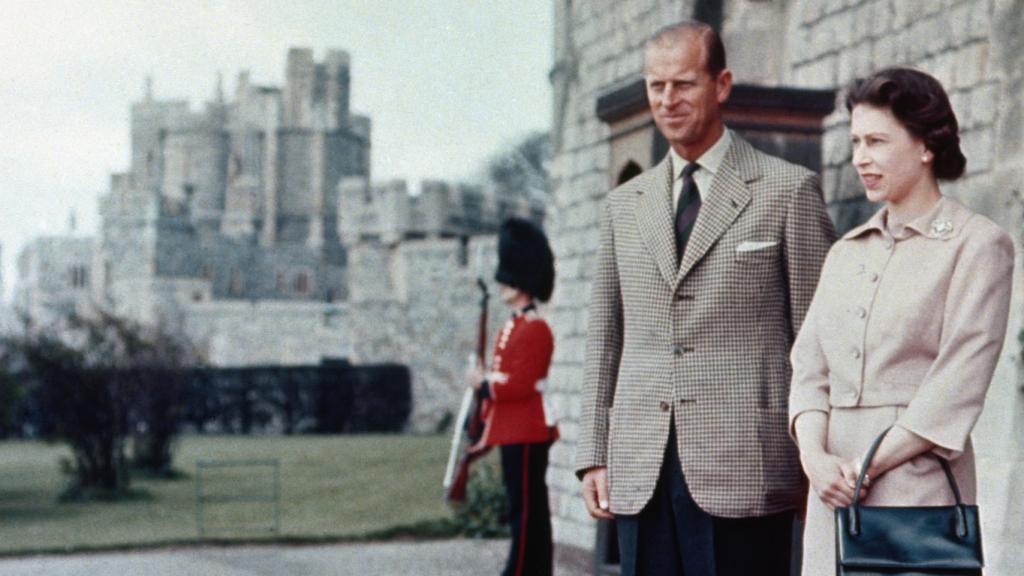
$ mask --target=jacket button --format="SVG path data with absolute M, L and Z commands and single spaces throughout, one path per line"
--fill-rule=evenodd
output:
M 861 353 L 859 349 L 854 349 L 852 352 L 852 354 L 853 358 L 858 359 L 861 357 Z
M 865 318 L 867 313 L 865 309 L 862 307 L 858 307 L 856 310 L 856 315 L 860 318 Z
M 871 282 L 873 283 L 878 281 L 879 277 L 880 276 L 876 273 L 871 273 L 869 277 Z
M 664 412 L 669 410 L 670 407 L 668 402 L 662 401 L 659 404 L 659 406 L 660 410 Z
M 682 349 L 679 345 L 674 345 L 672 348 L 672 353 L 677 356 L 681 356 L 682 354 Z

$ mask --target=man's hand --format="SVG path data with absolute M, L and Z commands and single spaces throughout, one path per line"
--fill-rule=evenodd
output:
M 464 374 L 464 379 L 466 386 L 475 389 L 479 389 L 485 377 L 484 367 L 478 358 L 471 356 L 471 357 Z
M 858 471 L 856 462 L 844 460 L 826 452 L 814 452 L 801 455 L 801 460 L 804 470 L 810 481 L 811 486 L 820 499 L 831 509 L 838 507 L 847 507 L 852 503 Z M 868 480 L 861 491 L 861 498 L 866 497 Z
M 589 470 L 585 473 L 582 482 L 583 497 L 588 511 L 593 518 L 612 520 L 614 516 L 609 509 L 609 495 L 607 467 L 597 467 Z

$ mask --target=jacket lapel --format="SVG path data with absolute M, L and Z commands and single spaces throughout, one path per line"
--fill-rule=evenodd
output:
M 671 205 L 671 165 L 669 154 L 644 178 L 638 179 L 637 188 L 638 198 L 636 208 L 636 218 L 641 237 L 653 257 L 660 272 L 669 286 L 673 286 L 677 275 L 675 237 L 673 222 L 673 209 Z
M 679 283 L 706 254 L 750 202 L 751 194 L 747 184 L 760 177 L 754 151 L 749 144 L 733 132 L 731 145 L 716 174 L 709 194 L 703 204 L 687 245 L 677 274 L 671 283 L 674 290 L 678 288 Z

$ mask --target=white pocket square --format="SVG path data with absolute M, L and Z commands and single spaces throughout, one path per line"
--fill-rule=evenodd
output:
M 736 249 L 737 252 L 747 252 L 765 249 L 772 247 L 779 243 L 776 241 L 745 241 L 738 245 Z

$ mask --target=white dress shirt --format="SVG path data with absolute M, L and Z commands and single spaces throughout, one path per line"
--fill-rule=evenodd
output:
M 731 143 L 731 133 L 730 129 L 725 129 L 718 141 L 695 161 L 701 167 L 692 174 L 698 189 L 702 202 L 706 201 L 711 188 L 714 177 L 719 169 Z M 673 174 L 672 199 L 673 212 L 677 209 L 682 186 L 681 172 L 690 162 L 683 158 L 670 146 L 670 150 Z

